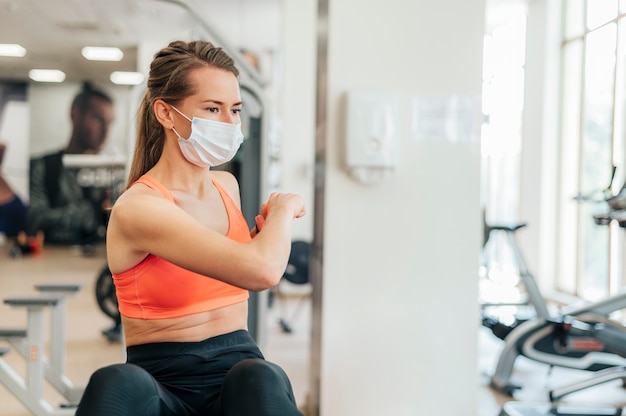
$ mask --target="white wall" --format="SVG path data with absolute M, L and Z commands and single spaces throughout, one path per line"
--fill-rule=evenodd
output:
M 315 138 L 315 108 L 316 58 L 315 53 L 316 41 L 315 37 L 316 23 L 316 0 L 301 0 L 295 1 L 285 0 L 283 4 L 283 29 L 284 33 L 282 46 L 283 52 L 282 78 L 279 82 L 280 98 L 277 108 L 282 128 L 281 133 L 282 172 L 281 187 L 283 191 L 300 193 L 307 204 L 308 215 L 294 222 L 293 238 L 311 241 L 313 225 L 313 184 L 314 170 L 313 166 L 315 154 L 314 144 Z
M 482 0 L 417 1 L 393 0 L 365 4 L 358 0 L 330 1 L 327 133 L 324 241 L 320 389 L 319 412 L 323 415 L 366 415 L 471 414 L 476 407 L 477 375 L 476 346 L 479 323 L 476 280 L 480 242 L 479 169 L 480 146 L 479 141 L 415 140 L 410 137 L 410 99 L 416 97 L 480 96 L 481 85 L 482 42 L 484 5 Z M 382 185 L 367 188 L 349 178 L 342 167 L 346 91 L 354 87 L 395 92 L 401 101 L 400 160 L 392 177 Z M 309 58 L 309 16 L 287 7 L 284 19 L 290 20 L 285 37 L 290 39 L 285 52 L 290 62 Z M 306 123 L 285 123 L 285 140 L 299 140 L 299 146 L 311 147 L 305 140 L 313 131 L 301 133 Z M 311 83 L 310 73 L 295 65 L 284 74 L 292 87 Z M 290 96 L 289 107 L 309 106 L 308 97 Z M 285 153 L 285 161 L 293 157 Z

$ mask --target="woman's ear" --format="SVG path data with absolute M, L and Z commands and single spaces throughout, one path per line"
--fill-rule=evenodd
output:
M 171 106 L 166 103 L 160 99 L 156 99 L 153 105 L 153 110 L 156 118 L 159 123 L 167 130 L 171 129 L 174 125 L 172 115 Z

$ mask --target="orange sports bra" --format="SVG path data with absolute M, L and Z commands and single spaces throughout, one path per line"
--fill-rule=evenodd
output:
M 120 313 L 127 317 L 147 320 L 173 318 L 216 309 L 232 305 L 247 300 L 249 295 L 248 291 L 212 278 L 189 271 L 154 255 L 149 254 L 144 260 L 133 267 L 121 273 L 113 274 Z M 224 188 L 217 181 L 212 180 L 220 194 L 227 212 L 229 223 L 227 237 L 240 242 L 246 242 L 251 240 L 248 226 L 240 210 Z M 174 198 L 168 189 L 148 175 L 144 175 L 134 183 L 141 183 L 159 192 L 167 199 L 174 203 Z

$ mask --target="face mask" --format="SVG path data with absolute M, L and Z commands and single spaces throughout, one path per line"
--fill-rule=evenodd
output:
M 171 107 L 192 123 L 192 130 L 189 139 L 183 139 L 173 127 L 172 129 L 178 137 L 178 143 L 183 154 L 189 162 L 201 167 L 219 166 L 229 161 L 233 158 L 243 141 L 243 134 L 241 131 L 241 124 L 231 124 L 195 117 L 192 120 L 173 106 Z

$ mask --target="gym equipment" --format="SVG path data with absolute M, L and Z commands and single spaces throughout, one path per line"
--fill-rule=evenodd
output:
M 626 357 L 626 328 L 622 325 L 612 320 L 590 315 L 591 316 L 583 316 L 584 322 L 575 321 L 570 324 L 571 331 L 575 331 L 585 334 L 593 334 L 595 338 L 604 343 L 608 349 L 623 357 Z M 612 367 L 597 372 L 593 377 L 565 386 L 554 389 L 548 394 L 552 402 L 557 402 L 567 395 L 584 389 L 593 386 L 617 379 L 626 379 L 626 368 L 622 367 Z
M 310 243 L 303 241 L 293 241 L 291 245 L 291 249 L 287 267 L 283 275 L 284 280 L 297 285 L 302 285 L 309 282 L 309 269 L 310 247 Z M 303 296 L 297 304 L 290 321 L 283 317 L 279 319 L 279 323 L 284 333 L 291 333 L 293 330 L 290 322 L 301 309 L 304 298 Z M 277 301 L 281 298 L 280 288 L 277 285 L 276 289 Z
M 83 287 L 80 285 L 42 285 L 35 285 L 35 289 L 41 293 L 48 296 L 55 296 L 58 301 L 55 307 L 52 308 L 50 314 L 50 356 L 48 361 L 43 361 L 46 365 L 46 379 L 71 403 L 78 402 L 84 391 L 84 386 L 76 386 L 64 375 L 66 359 L 65 349 L 66 337 L 66 316 L 67 310 L 66 297 L 75 295 Z
M 621 415 L 623 408 L 610 406 L 601 406 L 561 405 L 560 401 L 567 395 L 614 380 L 626 380 L 626 328 L 621 324 L 609 318 L 610 313 L 626 308 L 626 291 L 599 301 L 578 307 L 573 306 L 563 309 L 558 317 L 527 322 L 512 330 L 505 342 L 505 348 L 502 353 L 492 380 L 492 386 L 509 393 L 515 387 L 507 382 L 517 353 L 547 364 L 594 371 L 594 375 L 582 380 L 552 389 L 548 394 L 550 403 L 534 403 L 512 402 L 505 403 L 499 416 L 587 415 L 592 416 Z M 611 195 L 609 186 L 602 193 L 602 200 L 608 203 L 610 211 L 592 216 L 597 225 L 607 225 L 616 220 L 621 228 L 626 228 L 626 217 L 625 206 L 626 186 L 616 195 Z M 590 197 L 576 196 L 578 201 L 589 201 Z M 542 341 L 547 351 L 538 348 Z M 561 353 L 562 357 L 550 356 L 556 352 Z M 615 174 L 615 166 L 611 179 L 611 185 Z
M 490 316 L 485 312 L 487 307 L 495 304 L 483 304 L 483 325 L 491 329 L 494 334 L 505 341 L 505 346 L 500 354 L 496 369 L 491 378 L 491 386 L 504 394 L 511 395 L 521 387 L 510 382 L 515 362 L 520 355 L 548 365 L 593 371 L 598 371 L 608 368 L 626 365 L 626 359 L 610 350 L 593 334 L 568 331 L 572 320 L 584 321 L 583 315 L 591 313 L 605 318 L 612 312 L 626 307 L 626 292 L 594 303 L 576 307 L 565 308 L 557 317 L 551 315 L 537 285 L 536 281 L 526 265 L 525 261 L 514 235 L 517 230 L 523 228 L 526 224 L 514 224 L 509 226 L 505 225 L 486 226 L 486 235 L 496 231 L 504 232 L 515 256 L 520 272 L 520 279 L 527 292 L 529 302 L 536 312 L 536 317 L 529 319 L 517 319 L 511 324 L 505 324 Z
M 108 266 L 107 264 L 100 272 L 97 279 L 95 293 L 97 304 L 104 313 L 114 321 L 114 323 L 112 327 L 102 331 L 102 334 L 111 342 L 117 342 L 121 341 L 122 336 L 121 315 L 119 311 L 114 282 Z
M 595 405 L 566 405 L 554 406 L 548 403 L 527 403 L 510 401 L 504 404 L 498 416 L 618 416 L 622 415 L 622 409 L 609 406 Z
M 95 291 L 95 295 L 98 306 L 104 314 L 113 320 L 113 325 L 109 328 L 102 331 L 102 334 L 106 337 L 109 342 L 120 342 L 122 338 L 121 316 L 118 309 L 118 303 L 114 283 L 110 269 L 106 263 L 99 273 L 96 282 Z M 124 190 L 125 182 L 121 180 L 117 180 L 112 183 L 108 192 L 110 198 L 109 204 L 105 209 L 105 214 L 107 218 L 107 225 L 112 207 Z
M 549 392 L 550 404 L 544 404 L 517 402 L 506 402 L 500 414 L 502 416 L 528 416 L 551 415 L 591 415 L 595 416 L 610 415 L 621 415 L 623 409 L 605 405 L 587 406 L 568 404 L 568 411 L 564 409 L 565 405 L 561 405 L 560 401 L 567 395 L 611 381 L 626 378 L 626 368 L 620 366 L 600 370 L 591 377 L 563 386 L 554 389 Z M 610 350 L 622 356 L 626 356 L 626 332 L 624 326 L 614 321 L 592 314 L 582 316 L 586 321 L 574 320 L 568 323 L 567 331 L 584 335 L 591 335 L 602 343 Z
M 20 336 L 25 344 L 24 349 L 26 361 L 26 375 L 24 379 L 0 357 L 0 382 L 36 416 L 69 416 L 75 414 L 75 409 L 69 407 L 55 408 L 43 398 L 44 382 L 48 373 L 46 362 L 43 355 L 44 351 L 44 309 L 48 307 L 56 308 L 62 300 L 60 296 L 40 296 L 38 297 L 20 297 L 5 299 L 4 303 L 13 307 L 25 307 L 27 311 L 28 329 L 24 332 L 16 331 L 10 339 Z
M 498 322 L 491 322 L 495 334 L 501 333 L 506 344 L 500 354 L 496 369 L 491 378 L 491 386 L 502 393 L 510 395 L 521 387 L 510 382 L 511 375 L 516 360 L 520 355 L 548 365 L 591 371 L 595 372 L 611 368 L 626 367 L 626 354 L 612 343 L 612 339 L 621 339 L 626 342 L 626 328 L 620 326 L 610 326 L 612 338 L 605 338 L 605 334 L 609 333 L 608 320 L 610 314 L 626 307 L 626 290 L 617 294 L 595 302 L 585 304 L 581 306 L 573 305 L 562 308 L 560 312 L 551 315 L 546 308 L 540 308 L 545 303 L 534 278 L 528 278 L 523 281 L 537 311 L 537 317 L 523 322 L 516 322 L 508 327 Z M 611 211 L 605 216 L 611 219 L 603 223 L 607 224 L 615 218 L 613 207 L 619 206 L 620 198 L 611 194 L 611 190 L 616 170 L 614 165 L 609 185 L 599 192 L 603 195 L 600 199 L 594 196 L 597 192 L 585 195 L 577 195 L 574 199 L 578 201 L 610 202 Z M 509 240 L 517 255 L 519 265 L 524 274 L 529 274 L 515 240 L 512 236 Z M 597 329 L 598 324 L 606 325 L 603 331 Z M 580 330 L 586 325 L 595 330 Z M 507 230 L 508 234 L 513 234 L 516 228 Z
M 583 335 L 591 335 L 602 343 L 610 350 L 626 358 L 626 333 L 623 325 L 609 319 L 605 319 L 595 315 L 590 314 L 580 316 L 584 321 L 574 321 L 570 322 L 568 330 L 573 333 L 579 333 Z M 600 370 L 591 377 L 563 386 L 555 388 L 549 392 L 551 414 L 560 407 L 560 401 L 566 396 L 581 390 L 615 380 L 626 378 L 626 369 L 620 366 Z M 579 405 L 569 405 L 578 412 L 586 411 L 583 413 L 575 413 L 582 414 L 600 415 L 611 414 L 620 415 L 623 409 L 610 406 L 599 406 L 589 409 Z M 521 402 L 508 403 L 506 415 L 534 415 L 528 404 Z M 595 408 L 595 413 L 589 413 Z M 539 414 L 548 414 L 544 412 Z
M 504 339 L 513 328 L 522 322 L 537 316 L 541 318 L 548 319 L 550 316 L 546 302 L 542 295 L 535 279 L 527 266 L 525 259 L 517 242 L 516 236 L 516 232 L 522 228 L 526 227 L 527 223 L 503 224 L 488 224 L 483 213 L 483 230 L 484 234 L 483 245 L 483 258 L 488 244 L 494 233 L 504 233 L 505 241 L 510 249 L 519 274 L 520 283 L 525 291 L 525 296 L 516 302 L 511 301 L 505 302 L 499 301 L 497 302 L 481 300 L 482 323 L 494 333 L 499 339 Z M 513 323 L 509 324 L 502 324 L 498 318 L 493 316 L 489 312 L 492 307 L 511 306 L 522 306 L 524 305 L 531 305 L 533 310 L 530 315 L 528 313 L 524 316 L 517 315 Z M 488 270 L 488 264 L 483 267 Z M 486 276 L 484 280 L 489 279 Z
M 45 379 L 71 403 L 77 402 L 83 394 L 84 386 L 75 386 L 64 373 L 66 356 L 65 352 L 66 332 L 66 297 L 74 295 L 81 289 L 82 285 L 69 285 L 61 284 L 51 285 L 36 285 L 35 289 L 41 293 L 44 299 L 53 298 L 57 300 L 50 312 L 50 334 L 49 357 L 41 356 L 45 372 Z M 28 360 L 30 355 L 28 344 L 29 330 L 17 329 L 0 329 L 0 339 L 7 340 L 24 359 Z M 41 328 L 29 328 L 31 332 L 45 329 Z
M 522 387 L 510 382 L 515 362 L 519 356 L 524 356 L 532 360 L 554 366 L 591 371 L 598 371 L 609 368 L 626 366 L 626 358 L 608 346 L 600 331 L 583 331 L 577 330 L 583 325 L 593 325 L 604 322 L 612 312 L 626 308 L 626 291 L 605 299 L 580 306 L 564 307 L 559 315 L 546 318 L 539 317 L 522 323 L 513 328 L 505 338 L 505 345 L 500 354 L 495 371 L 491 378 L 491 387 L 509 396 Z M 618 330 L 624 332 L 623 328 Z

